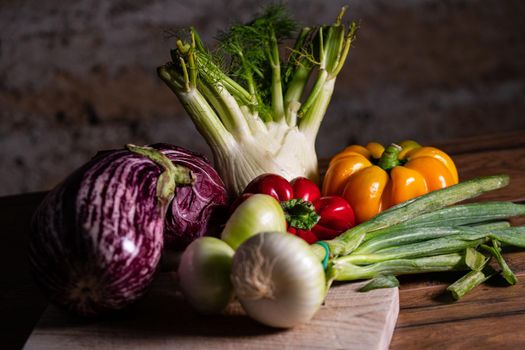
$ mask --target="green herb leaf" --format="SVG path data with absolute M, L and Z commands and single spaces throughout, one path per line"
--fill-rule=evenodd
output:
M 486 265 L 487 259 L 485 256 L 473 248 L 470 247 L 466 249 L 465 256 L 465 264 L 474 271 L 480 271 Z
M 400 284 L 397 278 L 393 275 L 381 275 L 374 278 L 368 283 L 366 285 L 359 289 L 359 292 L 367 292 L 371 290 L 383 288 L 391 288 L 398 287 Z

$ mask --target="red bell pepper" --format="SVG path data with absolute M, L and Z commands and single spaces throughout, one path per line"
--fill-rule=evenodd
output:
M 237 206 L 245 199 L 252 194 L 261 193 L 272 196 L 279 201 L 285 212 L 289 232 L 302 238 L 310 244 L 320 240 L 331 239 L 355 225 L 355 216 L 352 208 L 343 198 L 335 196 L 328 196 L 322 197 L 319 189 L 316 184 L 307 178 L 299 177 L 290 182 L 281 176 L 274 174 L 263 174 L 250 182 L 238 200 L 234 203 L 233 208 Z

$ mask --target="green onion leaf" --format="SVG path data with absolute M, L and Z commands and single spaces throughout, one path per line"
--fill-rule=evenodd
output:
M 498 263 L 501 269 L 501 274 L 510 285 L 514 285 L 519 281 L 515 275 L 506 262 L 501 254 L 498 242 L 492 239 L 493 247 L 488 246 L 486 245 L 482 245 L 482 248 L 486 250 L 491 253 Z
M 465 256 L 465 264 L 474 271 L 481 271 L 484 266 L 486 265 L 487 259 L 485 256 L 473 248 L 469 248 L 466 249 Z
M 452 295 L 454 299 L 458 300 L 461 298 L 473 289 L 491 277 L 496 273 L 490 266 L 486 266 L 483 270 L 477 271 L 471 271 L 449 286 L 447 289 Z
M 393 275 L 381 275 L 376 277 L 371 280 L 366 285 L 359 289 L 359 292 L 367 292 L 371 290 L 383 288 L 390 288 L 399 287 L 400 284 L 398 279 Z

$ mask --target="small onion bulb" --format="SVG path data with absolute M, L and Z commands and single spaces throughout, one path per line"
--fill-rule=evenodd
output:
M 213 237 L 201 237 L 190 244 L 182 254 L 180 264 L 178 268 L 179 285 L 185 297 L 196 310 L 204 314 L 212 314 L 219 313 L 226 307 L 233 297 L 233 289 L 230 281 L 230 277 L 232 262 L 234 251 L 228 244 L 221 240 Z
M 236 295 L 248 315 L 259 322 L 273 327 L 286 328 L 292 327 L 310 320 L 321 306 L 327 291 L 324 271 L 319 259 L 315 256 L 306 242 L 295 236 L 286 233 L 274 232 L 265 232 L 252 237 L 243 243 L 234 254 L 231 278 Z
M 228 220 L 220 237 L 234 249 L 241 245 L 248 238 L 261 232 L 278 231 L 285 232 L 287 227 L 284 212 L 279 202 L 274 198 L 268 195 L 262 194 L 254 194 L 247 199 L 241 204 L 237 208 Z

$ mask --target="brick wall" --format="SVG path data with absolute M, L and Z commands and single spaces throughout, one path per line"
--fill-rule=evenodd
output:
M 174 96 L 156 76 L 155 68 L 167 60 L 173 40 L 165 35 L 167 29 L 193 24 L 208 42 L 212 40 L 215 32 L 235 20 L 247 21 L 264 1 L 185 0 L 131 1 L 26 1 L 1 1 L 0 11 L 0 195 L 49 189 L 98 150 L 119 147 L 126 143 L 170 142 L 207 154 L 209 150 Z M 405 0 L 399 1 L 351 0 L 349 18 L 360 20 L 360 31 L 347 63 L 337 83 L 336 90 L 317 142 L 319 156 L 327 157 L 348 143 L 376 140 L 388 142 L 410 137 L 427 143 L 433 140 L 525 128 L 525 28 L 522 24 L 525 2 L 499 0 Z M 345 1 L 303 1 L 295 0 L 286 2 L 302 23 L 330 23 Z

